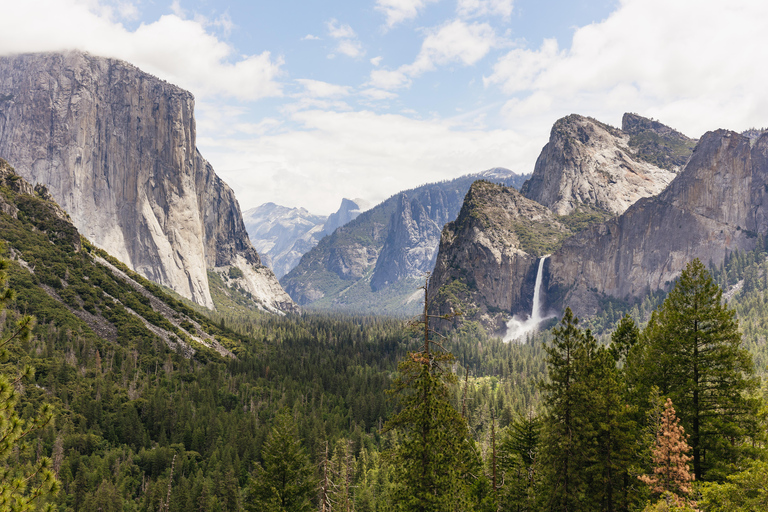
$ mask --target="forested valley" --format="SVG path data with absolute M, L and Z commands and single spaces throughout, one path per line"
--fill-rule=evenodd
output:
M 285 317 L 255 312 L 238 304 L 236 290 L 229 290 L 229 307 L 211 315 L 131 273 L 54 217 L 41 197 L 24 197 L 4 187 L 3 196 L 19 208 L 15 217 L 2 213 L 4 283 L 16 294 L 4 294 L 0 407 L 0 510 L 121 511 L 302 511 L 764 510 L 768 508 L 768 452 L 766 448 L 766 397 L 768 258 L 763 240 L 753 252 L 732 254 L 722 267 L 708 269 L 699 261 L 691 262 L 667 295 L 655 293 L 634 304 L 605 300 L 600 315 L 579 321 L 569 310 L 524 342 L 506 344 L 489 336 L 475 323 L 451 319 L 452 328 L 431 333 L 424 317 L 413 319 L 310 313 Z M 153 310 L 156 299 L 174 311 L 170 320 Z M 195 341 L 192 331 L 216 341 L 219 351 Z M 139 293 L 123 276 L 143 282 L 148 294 Z

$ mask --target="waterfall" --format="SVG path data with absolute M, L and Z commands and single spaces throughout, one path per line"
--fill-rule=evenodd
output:
M 538 268 L 535 283 L 532 310 L 530 316 L 524 321 L 514 317 L 507 322 L 507 330 L 503 340 L 505 342 L 521 339 L 537 330 L 538 325 L 544 320 L 551 317 L 542 317 L 541 291 L 544 263 L 548 256 L 548 254 L 539 260 Z

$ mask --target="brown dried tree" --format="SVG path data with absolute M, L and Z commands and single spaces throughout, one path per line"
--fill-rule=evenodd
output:
M 652 458 L 654 466 L 653 474 L 639 476 L 640 480 L 649 486 L 652 492 L 660 494 L 669 493 L 679 498 L 683 495 L 689 495 L 692 490 L 691 483 L 694 477 L 690 470 L 688 463 L 693 459 L 688 454 L 691 449 L 687 442 L 687 437 L 676 415 L 671 399 L 667 398 L 656 438 L 655 447 L 652 453 Z

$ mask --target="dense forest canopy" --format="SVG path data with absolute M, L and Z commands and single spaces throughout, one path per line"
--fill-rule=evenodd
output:
M 4 197 L 16 200 L 18 215 L 0 214 L 8 288 L 15 290 L 2 316 L 6 355 L 2 362 L 3 432 L 18 432 L 0 456 L 3 479 L 35 474 L 16 495 L 60 511 L 413 510 L 660 510 L 664 504 L 706 510 L 753 510 L 765 505 L 768 496 L 758 483 L 767 479 L 765 382 L 766 366 L 768 263 L 763 239 L 752 253 L 734 253 L 721 267 L 709 269 L 693 261 L 668 294 L 658 292 L 632 304 L 606 299 L 598 316 L 580 321 L 567 310 L 560 322 L 521 343 L 506 344 L 485 334 L 478 324 L 457 319 L 448 329 L 434 335 L 435 348 L 426 358 L 424 333 L 400 318 L 329 314 L 269 315 L 246 309 L 234 290 L 216 289 L 226 307 L 209 314 L 135 275 L 55 219 L 41 197 L 19 197 L 3 188 Z M 671 453 L 679 464 L 661 463 Z M 30 431 L 17 443 L 19 428 Z M 660 441 L 674 434 L 674 444 Z

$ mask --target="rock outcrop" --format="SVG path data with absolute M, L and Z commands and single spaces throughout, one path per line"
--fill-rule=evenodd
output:
M 658 194 L 671 182 L 675 175 L 673 171 L 656 166 L 643 157 L 638 156 L 636 150 L 630 146 L 631 138 L 629 134 L 590 118 L 574 114 L 558 120 L 552 128 L 549 141 L 545 146 L 537 160 L 532 177 L 524 185 L 521 191 L 526 197 L 548 207 L 559 215 L 567 215 L 583 205 L 617 215 L 622 213 L 639 199 Z M 639 123 L 630 121 L 628 125 L 643 133 L 649 131 Z
M 281 282 L 290 295 L 301 305 L 310 305 L 317 308 L 342 309 L 384 313 L 412 313 L 418 309 L 418 288 L 423 282 L 423 274 L 433 268 L 442 226 L 455 218 L 461 207 L 463 199 L 471 184 L 478 179 L 487 179 L 519 187 L 525 178 L 505 169 L 498 168 L 444 182 L 426 185 L 399 193 L 364 213 L 319 242 L 316 247 L 303 256 L 298 266 L 282 278 Z
M 249 241 L 234 194 L 197 151 L 192 94 L 145 73 L 125 62 L 76 52 L 20 55 L 0 58 L 0 157 L 6 158 L 27 181 L 44 184 L 84 236 L 143 275 L 200 304 L 213 308 L 206 269 L 238 266 L 255 280 L 248 285 L 255 290 L 271 289 L 276 295 L 263 297 L 259 306 L 270 311 L 295 310 L 295 305 L 285 293 L 281 293 L 273 274 L 262 266 L 258 255 Z
M 429 294 L 432 299 L 432 312 L 440 315 L 460 311 L 465 320 L 477 320 L 492 332 L 502 333 L 510 314 L 530 312 L 537 269 L 536 262 L 572 233 L 551 210 L 521 195 L 517 190 L 483 181 L 476 181 L 470 188 L 457 219 L 444 227 L 434 272 L 429 282 Z
M 587 315 L 596 312 L 598 299 L 603 294 L 622 299 L 631 299 L 651 290 L 664 289 L 675 279 L 690 260 L 698 258 L 706 264 L 719 264 L 731 251 L 754 249 L 758 234 L 768 234 L 768 133 L 752 141 L 747 137 L 724 129 L 703 135 L 685 168 L 665 191 L 656 197 L 640 200 L 621 216 L 590 228 L 565 241 L 563 245 L 550 259 L 546 284 L 550 304 L 556 307 L 570 305 L 578 314 Z

